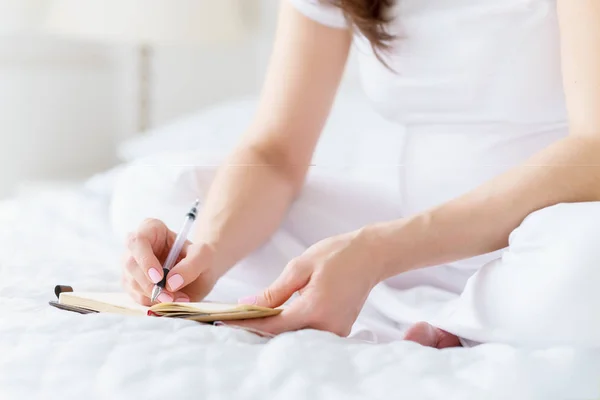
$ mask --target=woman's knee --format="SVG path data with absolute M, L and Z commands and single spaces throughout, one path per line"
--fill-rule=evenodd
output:
M 291 207 L 282 226 L 309 246 L 323 239 L 355 230 L 372 223 L 391 220 L 400 218 L 400 202 L 396 195 L 383 188 L 363 182 L 322 174 L 317 169 L 309 173 L 304 187 L 301 194 Z
M 536 211 L 527 217 L 520 226 L 511 233 L 509 241 L 509 249 L 506 256 L 517 255 L 528 255 L 537 260 L 540 265 L 562 269 L 567 273 L 588 265 L 600 263 L 600 202 L 589 202 L 585 203 L 563 203 Z
M 135 230 L 140 223 L 147 218 L 154 218 L 162 220 L 172 229 L 178 228 L 184 214 L 196 198 L 203 199 L 216 173 L 217 166 L 201 166 L 194 162 L 194 155 L 191 153 L 183 155 L 174 155 L 139 161 L 123 167 L 116 177 L 111 200 L 111 223 L 114 233 L 120 238 L 125 237 L 127 233 Z
M 487 325 L 510 332 L 527 342 L 545 342 L 549 344 L 576 343 L 587 345 L 600 345 L 600 245 L 600 202 L 561 204 L 538 211 L 527 217 L 520 226 L 511 234 L 509 247 L 500 260 L 485 267 L 474 278 L 469 291 L 474 294 L 480 308 L 480 315 Z

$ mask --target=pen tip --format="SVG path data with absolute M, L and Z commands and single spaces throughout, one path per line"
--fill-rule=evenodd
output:
M 159 286 L 154 286 L 154 287 L 152 291 L 151 298 L 151 302 L 154 303 L 157 299 L 161 292 L 161 290 Z

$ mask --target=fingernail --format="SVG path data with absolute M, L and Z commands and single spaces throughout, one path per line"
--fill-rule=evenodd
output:
M 156 283 L 160 282 L 162 278 L 161 277 L 160 273 L 154 268 L 150 268 L 148 271 L 148 275 L 152 282 L 156 284 Z
M 175 302 L 184 303 L 189 303 L 190 301 L 190 299 L 186 297 L 178 297 L 175 301 Z
M 161 293 L 158 297 L 159 302 L 164 303 L 169 303 L 173 301 L 173 299 L 169 294 L 165 293 Z
M 245 297 L 238 300 L 239 305 L 240 304 L 255 305 L 257 304 L 257 296 L 248 296 L 250 297 Z
M 178 274 L 174 275 L 168 279 L 168 284 L 171 291 L 176 291 L 183 285 L 184 281 L 182 276 Z

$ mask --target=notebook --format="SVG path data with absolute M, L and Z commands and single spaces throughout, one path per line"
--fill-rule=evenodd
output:
M 283 310 L 250 305 L 228 304 L 207 302 L 187 303 L 159 303 L 147 308 L 135 302 L 126 293 L 98 293 L 73 291 L 71 287 L 65 286 L 57 286 L 54 291 L 58 298 L 58 302 L 49 302 L 55 307 L 84 314 L 91 313 L 109 313 L 136 316 L 149 316 L 186 319 L 201 322 L 210 322 L 262 318 L 277 315 Z

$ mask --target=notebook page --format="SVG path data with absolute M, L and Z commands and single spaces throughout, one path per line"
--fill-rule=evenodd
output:
M 229 312 L 241 311 L 248 307 L 246 307 L 237 305 L 207 302 L 196 302 L 194 303 L 171 303 L 159 304 L 152 307 L 154 310 L 161 311 L 169 311 L 200 312 L 210 314 Z
M 67 295 L 73 296 L 78 298 L 91 300 L 97 302 L 108 304 L 123 308 L 134 310 L 138 310 L 145 313 L 147 312 L 148 308 L 135 302 L 130 296 L 124 293 L 95 293 L 77 292 L 72 293 L 64 293 Z

